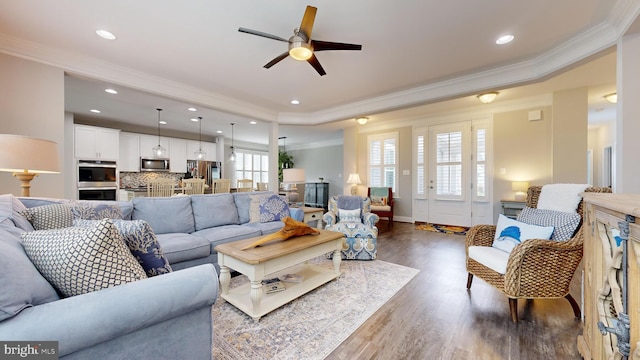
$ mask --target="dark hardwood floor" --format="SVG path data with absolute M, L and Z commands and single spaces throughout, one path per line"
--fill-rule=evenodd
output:
M 464 237 L 419 230 L 415 230 L 414 224 L 396 222 L 391 230 L 387 229 L 386 221 L 379 223 L 378 259 L 419 269 L 420 273 L 370 318 L 354 333 L 326 358 L 329 359 L 517 359 L 524 360 L 581 359 L 576 347 L 576 338 L 580 331 L 581 322 L 574 317 L 570 304 L 564 299 L 552 300 L 518 301 L 519 323 L 515 324 L 510 320 L 508 299 L 481 279 L 475 278 L 470 291 L 466 289 L 467 273 L 465 267 Z M 579 273 L 574 277 L 572 294 L 580 303 L 580 278 Z

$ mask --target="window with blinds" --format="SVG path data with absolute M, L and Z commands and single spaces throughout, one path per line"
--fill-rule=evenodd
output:
M 269 160 L 268 153 L 255 151 L 236 149 L 235 173 L 234 171 L 235 180 L 242 179 L 252 179 L 254 183 L 261 182 L 268 182 L 268 166 Z
M 462 131 L 453 131 L 455 132 L 441 133 L 437 134 L 436 143 L 436 169 L 437 183 L 436 191 L 438 196 L 457 197 L 462 197 Z
M 475 158 L 476 176 L 476 181 L 475 192 L 476 198 L 486 198 L 487 194 L 487 170 L 486 129 L 480 128 L 475 130 L 476 150 Z
M 425 172 L 425 135 L 418 135 L 416 138 L 416 179 L 416 196 L 422 196 L 426 195 Z
M 373 135 L 368 137 L 369 156 L 368 163 L 368 179 L 370 187 L 391 187 L 393 192 L 396 192 L 397 180 L 397 160 L 398 156 L 397 152 L 398 132 L 385 134 Z

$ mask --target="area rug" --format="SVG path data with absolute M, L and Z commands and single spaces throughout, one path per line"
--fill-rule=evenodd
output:
M 288 359 L 323 359 L 327 356 L 417 274 L 420 270 L 378 260 L 372 261 L 342 261 L 341 266 L 342 276 L 267 314 L 256 323 L 253 319 L 219 297 L 213 307 L 212 311 L 214 332 L 213 337 L 213 358 L 217 360 Z M 232 288 L 249 281 L 245 275 L 233 277 L 230 284 Z M 324 267 L 332 268 L 332 262 L 322 257 L 309 261 Z
M 466 232 L 470 229 L 467 227 L 457 226 L 445 225 L 428 223 L 426 224 L 422 224 L 416 225 L 416 230 L 422 230 L 436 232 L 451 234 L 462 235 L 466 235 Z

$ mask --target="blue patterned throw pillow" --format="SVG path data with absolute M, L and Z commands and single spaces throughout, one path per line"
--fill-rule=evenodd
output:
M 71 203 L 71 211 L 74 219 L 99 220 L 107 218 L 112 219 L 123 219 L 123 213 L 119 205 L 114 202 L 78 200 Z
M 348 210 L 342 209 L 338 209 L 338 213 L 339 223 L 360 223 L 361 221 L 361 215 L 359 207 L 358 209 Z
M 274 194 L 269 196 L 265 196 L 261 198 L 259 207 L 260 219 L 261 223 L 276 221 L 280 221 L 286 217 L 290 216 L 290 213 L 288 203 L 279 195 Z
M 117 229 L 131 253 L 137 260 L 145 271 L 148 277 L 150 277 L 171 272 L 172 269 L 158 241 L 156 236 L 147 222 L 143 220 L 111 220 Z M 99 220 L 75 220 L 74 225 L 80 227 L 90 227 L 94 226 L 100 222 Z

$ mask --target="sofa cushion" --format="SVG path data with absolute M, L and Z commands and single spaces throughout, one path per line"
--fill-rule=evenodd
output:
M 193 234 L 177 233 L 157 234 L 158 241 L 162 248 L 170 264 L 200 258 L 207 257 L 210 253 L 210 244 L 208 240 L 202 237 Z
M 28 208 L 54 204 L 67 204 L 71 202 L 71 200 L 65 199 L 54 198 L 40 197 L 18 197 L 19 200 Z
M 15 226 L 24 231 L 33 231 L 34 229 L 32 225 L 28 220 L 23 213 L 27 209 L 24 205 L 19 199 L 14 196 L 10 194 L 0 195 L 0 221 L 3 219 L 8 219 L 12 221 Z
M 528 239 L 550 239 L 555 227 L 550 226 L 541 226 L 526 224 L 519 221 L 508 218 L 500 213 L 496 228 L 496 232 L 492 246 L 508 253 L 512 251 L 515 246 Z
M 570 213 L 551 210 L 533 208 L 525 207 L 518 216 L 516 220 L 529 224 L 544 226 L 553 226 L 554 230 L 551 239 L 557 241 L 565 241 L 570 239 L 574 235 L 575 231 L 580 224 L 581 218 L 580 214 L 574 212 Z
M 148 277 L 171 272 L 172 270 L 162 248 L 148 223 L 143 220 L 127 220 L 113 219 L 112 222 L 116 227 L 133 256 L 137 259 Z M 100 220 L 75 220 L 73 225 L 86 228 L 96 226 Z
M 174 233 L 192 233 L 195 229 L 194 219 L 191 204 L 191 200 L 189 196 L 175 196 L 173 197 L 147 197 L 135 198 L 132 200 L 134 208 L 132 216 L 132 220 L 144 220 L 149 223 L 155 234 Z
M 27 254 L 41 274 L 64 296 L 73 296 L 147 278 L 143 269 L 128 249 L 113 222 L 109 219 L 99 220 L 95 227 L 87 228 L 72 227 L 62 229 L 34 231 L 22 234 L 22 241 Z
M 209 241 L 210 245 L 210 252 L 215 253 L 214 247 L 220 244 L 252 237 L 262 236 L 262 232 L 259 229 L 241 225 L 224 225 L 222 226 L 205 229 L 193 233 L 193 235 L 201 236 Z
M 260 230 L 261 234 L 261 235 L 265 235 L 273 233 L 278 231 L 282 229 L 284 225 L 284 222 L 280 221 L 274 221 L 270 222 L 262 223 L 257 222 L 251 223 L 247 223 L 242 225 Z
M 3 227 L 0 230 L 0 290 L 0 322 L 17 314 L 25 308 L 57 300 L 60 298 L 55 290 L 39 272 L 27 256 L 19 240 L 19 235 L 16 230 L 15 234 Z M 4 222 L 10 222 L 7 218 Z
M 123 219 L 127 220 L 131 219 L 131 214 L 133 210 L 133 206 L 132 203 L 123 201 L 110 201 L 78 200 L 71 203 L 71 209 L 74 219 L 99 220 L 106 218 L 115 219 Z
M 509 257 L 509 253 L 494 247 L 484 246 L 470 246 L 468 249 L 469 258 L 470 258 L 495 271 L 501 274 L 505 274 Z
M 30 221 L 35 230 L 41 230 L 58 229 L 73 226 L 73 216 L 71 211 L 71 207 L 67 204 L 51 204 L 49 205 L 39 206 L 25 209 L 22 214 Z
M 239 224 L 238 211 L 232 194 L 221 194 L 191 195 L 191 201 L 195 223 L 195 231 L 211 227 L 233 224 Z

